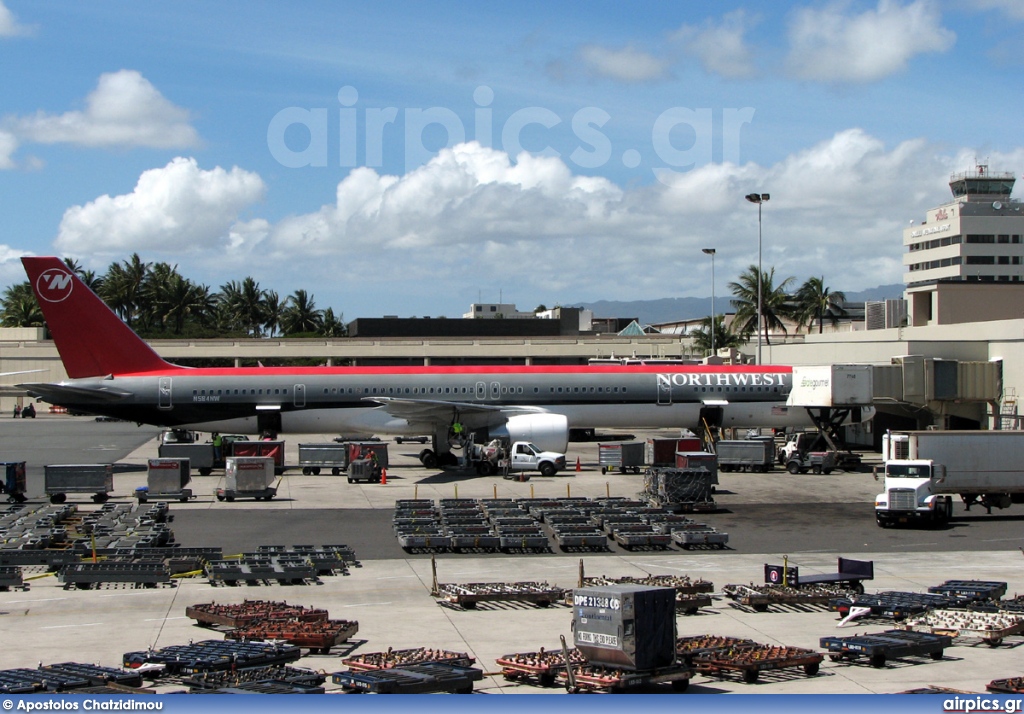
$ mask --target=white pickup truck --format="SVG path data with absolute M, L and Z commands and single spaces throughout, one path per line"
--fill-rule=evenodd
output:
M 554 452 L 542 451 L 531 442 L 520 441 L 509 445 L 497 439 L 485 445 L 472 444 L 469 455 L 470 461 L 480 476 L 488 476 L 499 472 L 510 473 L 521 473 L 529 471 L 539 471 L 541 475 L 549 477 L 554 475 L 565 468 L 566 464 L 565 454 Z

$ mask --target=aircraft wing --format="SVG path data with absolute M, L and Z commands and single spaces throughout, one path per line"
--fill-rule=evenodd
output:
M 411 423 L 429 423 L 442 425 L 451 423 L 457 414 L 461 421 L 472 428 L 501 425 L 505 423 L 510 416 L 528 413 L 545 413 L 543 409 L 524 406 L 503 406 L 489 405 L 473 402 L 455 402 L 435 400 L 423 400 L 383 397 L 369 397 L 364 400 L 380 404 L 380 408 L 396 418 L 404 419 Z
M 82 387 L 58 383 L 28 383 L 15 385 L 27 391 L 31 396 L 41 398 L 52 404 L 60 404 L 64 401 L 71 400 L 75 402 L 114 402 L 123 400 L 133 396 L 134 393 L 111 387 L 106 387 L 99 389 L 92 387 Z

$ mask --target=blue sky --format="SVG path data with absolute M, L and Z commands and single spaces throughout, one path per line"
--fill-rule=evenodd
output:
M 175 262 L 184 275 L 214 287 L 249 274 L 283 296 L 301 287 L 346 316 L 458 316 L 476 300 L 516 302 L 521 309 L 603 299 L 624 300 L 710 295 L 710 265 L 699 249 L 715 246 L 718 295 L 757 255 L 757 210 L 742 198 L 752 190 L 772 194 L 763 214 L 764 265 L 798 281 L 820 274 L 833 289 L 851 291 L 902 281 L 901 228 L 948 198 L 948 176 L 979 161 L 1016 174 L 1024 167 L 1024 144 L 1020 136 L 1024 4 L 1016 0 L 885 0 L 830 2 L 523 3 L 503 4 L 184 2 L 30 2 L 1 0 L 0 19 L 0 285 L 22 280 L 21 254 L 67 254 L 98 272 L 138 251 L 145 260 Z

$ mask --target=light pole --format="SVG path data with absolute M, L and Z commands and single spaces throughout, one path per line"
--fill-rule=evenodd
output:
M 712 291 L 711 314 L 711 323 L 710 327 L 711 333 L 711 353 L 713 357 L 716 353 L 715 344 L 716 318 L 715 311 L 715 273 L 714 262 L 716 251 L 714 248 L 705 248 L 701 250 L 703 253 L 711 256 L 712 274 Z
M 766 202 L 770 199 L 770 195 L 766 193 L 760 194 L 756 193 L 752 193 L 745 196 L 745 199 L 758 205 L 758 264 L 757 287 L 757 321 L 758 337 L 756 361 L 757 366 L 762 364 L 761 352 L 762 340 L 762 230 L 761 211 L 762 203 Z

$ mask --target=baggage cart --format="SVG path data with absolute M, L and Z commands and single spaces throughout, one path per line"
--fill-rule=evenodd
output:
M 947 634 L 953 637 L 974 637 L 993 647 L 1000 645 L 1006 637 L 1024 632 L 1024 616 L 1007 613 L 996 613 L 962 610 L 947 610 L 937 609 L 926 612 L 915 618 L 908 620 L 904 627 L 909 630 L 939 634 Z
M 944 648 L 952 646 L 952 636 L 901 630 L 888 630 L 880 633 L 866 634 L 847 637 L 832 636 L 820 638 L 820 647 L 829 650 L 832 661 L 855 660 L 864 656 L 873 667 L 884 667 L 888 659 L 902 659 L 908 657 L 928 656 L 934 660 L 942 660 Z
M 834 583 L 846 586 L 851 590 L 857 593 L 864 593 L 863 581 L 873 579 L 873 561 L 863 561 L 839 557 L 836 573 L 801 575 L 797 566 L 764 565 L 765 583 L 778 584 L 785 584 L 792 587 L 798 587 L 811 584 Z
M 233 441 L 224 445 L 230 457 L 264 457 L 272 459 L 274 466 L 274 474 L 281 475 L 285 470 L 285 441 L 259 440 L 261 441 Z
M 217 464 L 215 460 L 215 450 L 212 443 L 161 443 L 158 448 L 158 458 L 167 458 L 188 459 L 190 467 L 197 470 L 200 475 L 206 476 L 210 475 Z
M 647 670 L 625 670 L 609 666 L 586 664 L 561 669 L 557 675 L 559 679 L 564 681 L 568 693 L 596 692 L 623 693 L 656 684 L 669 683 L 675 692 L 683 692 L 687 690 L 694 671 L 690 666 L 678 664 Z
M 602 443 L 598 445 L 599 451 L 599 463 L 602 475 L 617 469 L 621 473 L 631 472 L 638 475 L 645 466 L 645 444 L 641 442 L 615 442 L 613 443 Z
M 26 499 L 26 471 L 25 462 L 2 462 L 0 465 L 4 470 L 4 477 L 0 484 L 0 493 L 6 493 L 8 496 L 8 501 L 12 503 L 23 503 Z
M 113 488 L 112 464 L 62 464 L 60 465 L 45 465 L 44 470 L 44 489 L 46 494 L 50 496 L 50 502 L 54 504 L 65 503 L 67 493 L 91 493 L 94 503 L 103 503 L 107 501 Z
M 448 692 L 460 694 L 472 693 L 474 682 L 483 679 L 483 670 L 434 662 L 430 662 L 398 668 L 372 671 L 354 671 L 332 673 L 332 681 L 348 690 L 384 694 L 420 694 L 440 692 Z
M 718 650 L 693 658 L 698 672 L 703 674 L 721 677 L 724 673 L 733 671 L 742 673 L 743 681 L 750 684 L 758 681 L 760 673 L 764 671 L 801 667 L 807 676 L 817 675 L 824 655 L 815 651 L 796 647 L 767 645 L 758 645 L 750 648 L 741 647 L 734 650 Z
M 376 454 L 377 460 L 380 466 L 385 469 L 389 467 L 388 448 L 388 444 L 377 441 L 370 441 L 366 442 L 347 442 L 349 463 L 356 459 L 369 458 L 371 453 Z
M 192 490 L 184 487 L 190 482 L 190 464 L 189 459 L 175 458 L 148 459 L 147 470 L 147 486 L 136 489 L 135 495 L 141 505 L 152 499 L 160 500 L 173 499 L 184 503 L 189 501 L 193 496 Z
M 565 656 L 559 647 L 551 649 L 540 648 L 537 652 L 513 653 L 497 658 L 496 662 L 501 668 L 503 677 L 509 681 L 531 681 L 542 687 L 550 687 L 556 684 L 558 672 L 563 671 L 566 666 Z M 575 666 L 582 666 L 586 664 L 586 659 L 578 649 L 573 648 L 568 650 L 569 662 Z
M 358 622 L 345 620 L 321 620 L 310 622 L 274 620 L 266 620 L 225 633 L 227 639 L 247 641 L 283 641 L 293 645 L 309 649 L 311 653 L 329 654 L 332 647 L 342 643 L 354 636 L 359 630 Z
M 437 584 L 432 595 L 440 601 L 458 605 L 465 609 L 475 609 L 479 602 L 526 602 L 535 604 L 540 607 L 546 607 L 565 598 L 565 589 L 552 586 L 545 582 L 524 581 L 509 583 L 469 583 L 461 584 L 449 583 Z
M 998 601 L 1006 594 L 1008 583 L 1000 581 L 975 581 L 949 580 L 938 586 L 929 587 L 927 592 L 932 593 L 950 595 L 960 599 L 972 602 Z
M 233 501 L 238 498 L 253 498 L 257 500 L 270 500 L 277 494 L 277 488 L 273 486 L 275 475 L 274 459 L 267 457 L 229 457 L 226 461 L 225 480 L 225 487 L 216 489 L 215 494 L 218 501 Z
M 303 444 L 298 444 L 299 464 L 304 475 L 319 475 L 322 469 L 330 469 L 332 475 L 338 476 L 348 467 L 348 448 L 346 444 L 332 443 Z
M 726 548 L 729 538 L 728 533 L 718 531 L 712 527 L 696 528 L 686 527 L 688 528 L 675 528 L 671 530 L 671 540 L 685 550 L 700 546 L 715 547 L 719 549 Z M 690 524 L 697 527 L 702 524 Z
M 340 662 L 351 670 L 360 671 L 369 671 L 402 668 L 427 662 L 440 663 L 464 667 L 471 667 L 476 660 L 467 653 L 450 651 L 439 648 L 424 647 L 404 649 L 394 649 L 389 647 L 385 652 L 378 652 L 364 653 L 345 658 Z

